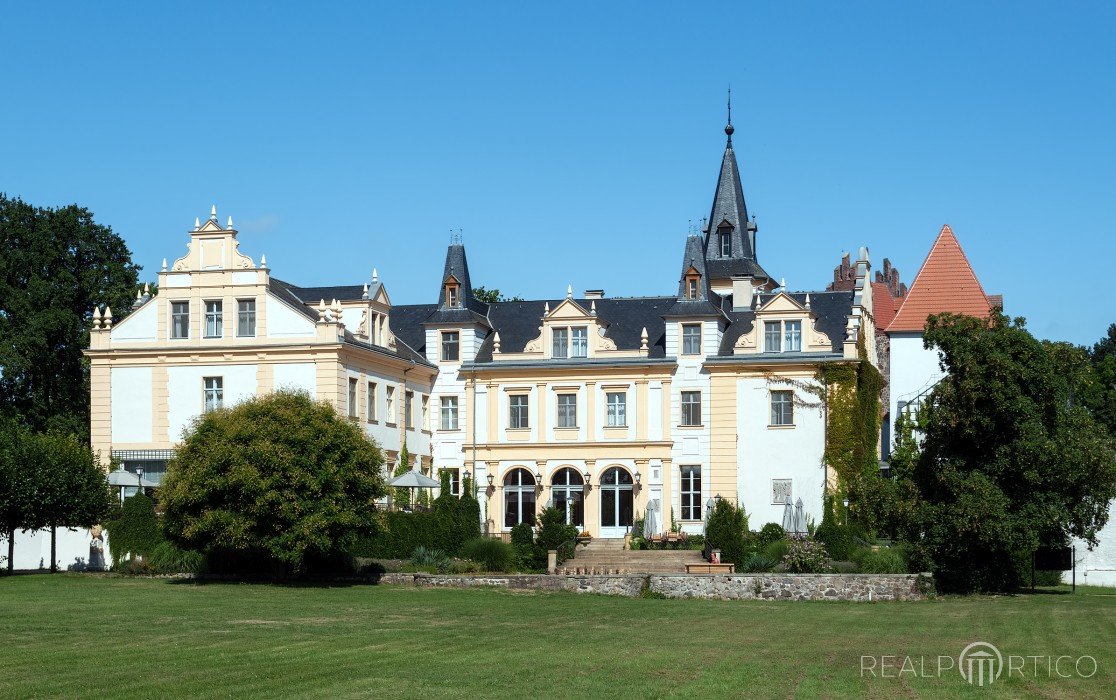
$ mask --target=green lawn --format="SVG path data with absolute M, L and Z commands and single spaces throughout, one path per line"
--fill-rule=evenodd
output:
M 61 573 L 0 578 L 0 697 L 334 697 L 417 696 L 634 697 L 747 695 L 751 697 L 1015 697 L 1106 698 L 1116 696 L 1116 596 L 1112 590 L 1079 588 L 1076 596 L 1053 593 L 1007 597 L 950 598 L 920 603 L 792 603 L 630 599 L 570 594 L 516 594 L 494 590 L 451 590 L 385 586 L 303 587 L 244 584 L 194 584 Z M 903 677 L 887 679 L 860 676 L 861 655 L 926 656 L 929 673 L 938 655 L 956 656 L 966 644 L 979 640 L 995 644 L 1005 655 L 1094 656 L 1100 668 L 1092 678 L 1047 678 L 1045 660 L 1039 663 L 1040 678 L 1001 678 L 990 688 L 970 688 L 953 669 L 940 678 Z

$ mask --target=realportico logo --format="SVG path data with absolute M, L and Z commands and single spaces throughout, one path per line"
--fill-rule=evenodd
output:
M 979 687 L 991 686 L 1003 677 L 1034 678 L 1091 678 L 1098 672 L 1097 660 L 1089 655 L 1075 656 L 1063 655 L 1009 655 L 1005 657 L 995 645 L 979 641 L 967 644 L 956 658 L 944 654 L 935 657 L 890 655 L 860 657 L 860 677 L 885 678 L 939 678 L 955 669 L 968 684 Z
M 986 683 L 990 685 L 1000 676 L 1003 670 L 1003 658 L 1000 652 L 994 645 L 984 642 L 974 642 L 964 648 L 958 658 L 958 668 L 962 677 L 971 685 L 975 685 L 983 687 Z

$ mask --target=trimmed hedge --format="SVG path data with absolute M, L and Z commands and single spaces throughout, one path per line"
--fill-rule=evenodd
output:
M 108 533 L 108 542 L 113 561 L 113 568 L 119 568 L 129 554 L 147 559 L 165 540 L 160 531 L 153 501 L 144 495 L 136 494 L 124 500 L 119 517 L 106 523 L 105 528 Z

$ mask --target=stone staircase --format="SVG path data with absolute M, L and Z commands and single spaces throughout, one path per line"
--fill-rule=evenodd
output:
M 687 563 L 702 563 L 701 552 L 688 550 L 644 550 L 632 551 L 623 549 L 623 539 L 607 539 L 595 538 L 586 546 L 577 548 L 576 556 L 560 566 L 557 573 L 567 575 L 600 575 L 650 573 L 685 573 Z

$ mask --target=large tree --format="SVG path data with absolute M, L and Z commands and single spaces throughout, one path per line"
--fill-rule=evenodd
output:
M 24 458 L 29 432 L 13 421 L 0 415 L 0 526 L 8 541 L 7 558 L 6 566 L 9 573 L 14 569 L 14 545 L 17 530 L 28 528 L 33 519 L 37 484 L 34 473 L 28 469 Z
M 163 529 L 170 541 L 184 548 L 205 553 L 231 553 L 243 561 L 266 557 L 282 571 L 303 572 L 308 558 L 325 557 L 348 550 L 359 536 L 375 534 L 376 524 L 375 501 L 388 493 L 381 472 L 383 458 L 380 449 L 326 403 L 315 402 L 305 394 L 279 392 L 201 415 L 191 426 L 157 493 L 164 508 Z
M 1083 350 L 1068 345 L 1038 341 L 1026 330 L 1023 320 L 995 314 L 989 320 L 943 313 L 928 319 L 925 346 L 939 349 L 947 376 L 936 386 L 919 419 L 925 436 L 910 472 L 910 488 L 903 489 L 915 502 L 904 509 L 906 534 L 932 560 L 941 589 L 954 591 L 1009 590 L 1017 586 L 1031 554 L 1039 545 L 1060 545 L 1072 535 L 1093 543 L 1107 519 L 1109 501 L 1116 496 L 1116 449 L 1107 431 L 1075 397 L 1096 380 Z
M 117 320 L 122 318 L 131 305 L 136 289 L 138 267 L 132 263 L 126 243 L 108 227 L 95 222 L 90 210 L 74 205 L 54 209 L 38 207 L 0 193 L 0 412 L 12 416 L 38 432 L 53 428 L 84 436 L 88 434 L 89 414 L 87 371 L 81 352 L 87 346 L 93 306 L 104 303 L 111 307 Z
M 1106 425 L 1110 433 L 1116 437 L 1116 324 L 1111 324 L 1108 329 L 1106 335 L 1091 348 L 1088 354 L 1093 365 L 1095 381 L 1083 390 L 1081 397 L 1084 404 L 1092 411 L 1095 418 Z
M 108 514 L 112 502 L 104 468 L 87 443 L 72 434 L 51 432 L 34 436 L 34 448 L 31 457 L 38 487 L 38 496 L 31 526 L 35 528 L 51 528 L 51 572 L 57 571 L 57 527 L 91 527 L 99 522 Z

